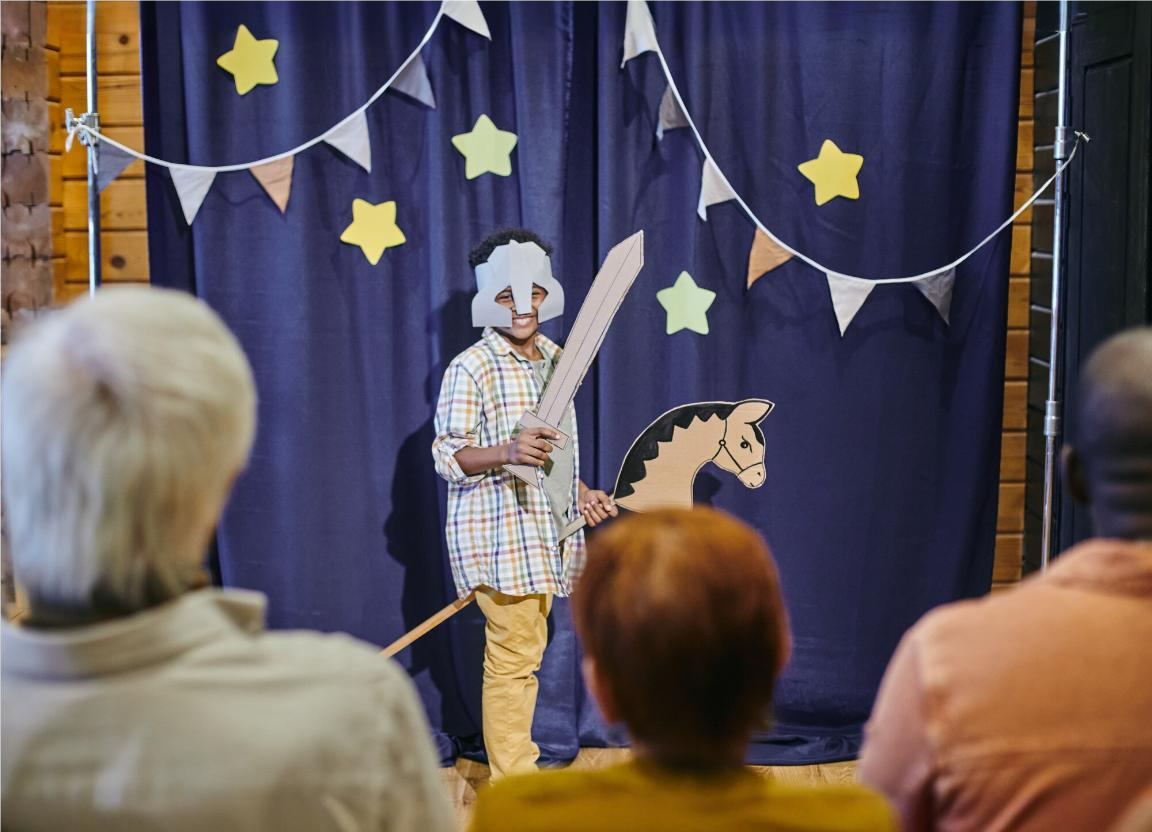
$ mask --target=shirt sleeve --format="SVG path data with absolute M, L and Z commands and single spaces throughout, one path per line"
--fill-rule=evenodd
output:
M 878 790 L 893 804 L 901 820 L 901 828 L 907 832 L 934 828 L 933 808 L 934 760 L 928 734 L 927 706 L 914 628 L 902 640 L 885 673 L 866 733 L 859 766 L 859 782 Z
M 479 432 L 483 411 L 483 401 L 479 387 L 472 375 L 459 362 L 452 362 L 447 369 L 443 380 L 435 417 L 436 436 L 433 442 L 432 451 L 437 473 L 448 482 L 462 484 L 478 482 L 485 476 L 484 471 L 471 475 L 466 474 L 460 466 L 455 456 L 462 448 L 479 446 Z
M 389 706 L 383 710 L 381 717 L 390 721 L 392 729 L 384 759 L 385 772 L 381 780 L 386 792 L 381 814 L 382 829 L 391 832 L 456 832 L 454 812 L 439 772 L 439 763 L 432 744 L 430 730 L 422 707 L 411 682 L 397 666 L 390 663 L 387 675 L 393 677 L 382 680 Z

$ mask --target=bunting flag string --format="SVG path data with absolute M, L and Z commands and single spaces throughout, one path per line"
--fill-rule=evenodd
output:
M 703 156 L 698 215 L 707 222 L 707 206 L 730 200 L 736 201 L 760 233 L 778 249 L 804 262 L 826 277 L 842 335 L 874 287 L 885 284 L 912 283 L 933 304 L 944 320 L 948 322 L 956 268 L 975 254 L 1007 228 L 1051 186 L 1059 174 L 1073 161 L 1082 141 L 1089 142 L 1089 136 L 1075 130 L 1075 142 L 1068 156 L 1059 167 L 1011 216 L 968 251 L 944 266 L 910 276 L 870 279 L 837 272 L 784 242 L 769 229 L 734 188 L 713 157 L 681 95 L 660 45 L 646 0 L 628 0 L 626 15 L 622 67 L 642 53 L 654 52 L 668 84 L 660 105 L 661 119 L 656 133 L 660 137 L 667 128 L 662 118 L 665 111 L 677 113 L 690 129 Z M 749 266 L 748 287 L 763 274 L 752 277 L 752 256 L 757 244 L 754 237 Z M 674 99 L 675 109 L 663 100 L 669 96 Z
M 357 163 L 367 172 L 371 173 L 371 144 L 365 111 L 390 89 L 408 96 L 433 109 L 436 104 L 426 65 L 421 54 L 445 16 L 491 41 L 490 30 L 477 0 L 444 0 L 420 42 L 391 77 L 372 94 L 366 102 L 325 132 L 289 150 L 254 161 L 224 165 L 201 165 L 173 162 L 133 149 L 71 116 L 66 120 L 67 142 L 66 149 L 70 150 L 74 138 L 79 132 L 85 142 L 95 144 L 99 149 L 97 156 L 98 188 L 103 191 L 134 159 L 168 168 L 187 224 L 192 222 L 218 173 L 250 171 L 282 212 L 286 210 L 295 156 L 321 143 L 327 143 Z

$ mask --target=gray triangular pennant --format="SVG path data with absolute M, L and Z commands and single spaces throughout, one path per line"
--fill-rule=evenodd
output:
M 426 67 L 421 55 L 418 53 L 403 69 L 390 87 L 392 91 L 402 93 L 424 104 L 432 109 L 436 108 L 435 98 Z
M 950 310 L 954 285 L 955 273 L 955 268 L 951 268 L 915 282 L 916 287 L 934 306 L 946 324 L 950 324 Z
M 104 141 L 100 141 L 97 145 L 98 162 L 96 178 L 98 191 L 102 192 L 130 165 L 135 161 L 135 157 Z
M 659 119 L 656 133 L 657 139 L 661 140 L 666 131 L 674 129 L 688 127 L 689 123 L 674 94 L 670 85 L 666 89 L 661 100 L 659 111 Z

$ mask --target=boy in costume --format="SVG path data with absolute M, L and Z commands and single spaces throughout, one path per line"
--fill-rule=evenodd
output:
M 518 429 L 520 416 L 536 407 L 560 356 L 560 347 L 539 332 L 539 324 L 563 313 L 565 293 L 550 271 L 550 246 L 529 230 L 514 229 L 490 235 L 469 255 L 479 288 L 472 305 L 473 325 L 485 328 L 481 339 L 452 360 L 445 372 L 435 419 L 436 436 L 432 449 L 437 472 L 449 483 L 446 534 L 455 585 L 461 598 L 475 590 L 478 604 L 486 619 L 482 706 L 483 734 L 493 779 L 535 769 L 540 751 L 530 736 L 539 682 L 536 678 L 547 642 L 547 619 L 554 595 L 567 596 L 584 562 L 584 538 L 579 531 L 561 542 L 560 534 L 578 510 L 590 527 L 618 513 L 609 496 L 580 482 L 574 408 L 569 407 L 560 426 L 573 440 L 560 449 L 548 441 L 560 437 L 548 428 Z M 502 468 L 506 464 L 529 465 L 542 469 L 541 488 L 530 487 Z

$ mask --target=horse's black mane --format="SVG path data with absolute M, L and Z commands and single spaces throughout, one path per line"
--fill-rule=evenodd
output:
M 659 454 L 659 444 L 671 440 L 675 427 L 686 428 L 696 419 L 706 421 L 714 416 L 726 419 L 740 402 L 712 402 L 685 405 L 669 411 L 650 424 L 640 435 L 627 454 L 621 466 L 613 496 L 617 499 L 631 495 L 635 491 L 634 485 L 645 477 L 645 461 L 656 459 Z M 753 425 L 756 437 L 763 444 L 764 438 L 758 423 Z

